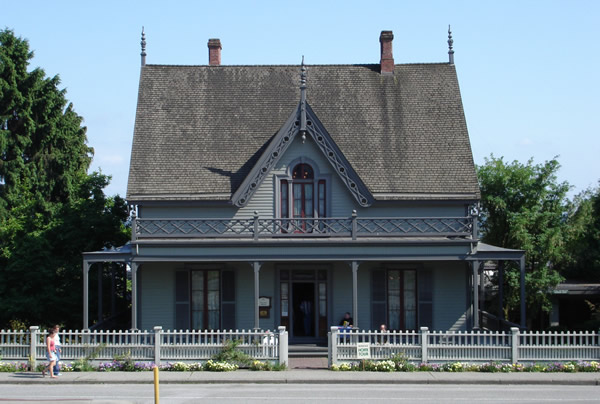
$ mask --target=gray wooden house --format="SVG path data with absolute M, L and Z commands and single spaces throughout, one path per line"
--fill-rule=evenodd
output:
M 135 215 L 130 245 L 116 259 L 130 264 L 133 288 L 132 328 L 149 329 L 160 324 L 164 329 L 272 329 L 284 324 L 289 330 L 291 342 L 312 342 L 324 339 L 330 326 L 338 324 L 346 311 L 352 314 L 355 328 L 378 329 L 383 322 L 391 329 L 418 329 L 421 325 L 440 330 L 465 330 L 479 326 L 477 285 L 480 263 L 486 259 L 522 261 L 522 253 L 480 244 L 477 235 L 477 206 L 480 195 L 450 42 L 449 63 L 394 64 L 391 31 L 383 31 L 380 36 L 381 60 L 378 64 L 221 66 L 221 41 L 209 39 L 209 64 L 200 66 L 149 65 L 143 52 L 127 197 Z M 86 253 L 84 257 L 85 288 L 87 292 L 87 273 L 93 262 L 111 260 L 110 254 Z M 87 296 L 84 311 L 84 329 L 87 325 Z

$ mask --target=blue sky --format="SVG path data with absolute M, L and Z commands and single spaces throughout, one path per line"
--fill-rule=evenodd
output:
M 303 54 L 307 64 L 379 63 L 379 35 L 382 29 L 394 31 L 394 57 L 396 63 L 447 62 L 447 27 L 452 24 L 456 65 L 475 162 L 481 165 L 490 154 L 525 163 L 530 158 L 539 163 L 557 156 L 562 166 L 558 178 L 574 186 L 571 195 L 598 184 L 600 177 L 600 2 L 595 0 L 547 1 L 376 1 L 171 1 L 61 1 L 31 0 L 27 2 L 6 1 L 1 8 L 0 27 L 13 29 L 17 35 L 28 39 L 35 54 L 31 67 L 41 66 L 49 76 L 59 74 L 68 98 L 86 122 L 89 145 L 96 149 L 92 168 L 114 177 L 106 193 L 125 195 L 139 79 L 141 26 L 146 26 L 148 64 L 208 64 L 208 38 L 222 39 L 222 64 L 299 64 Z

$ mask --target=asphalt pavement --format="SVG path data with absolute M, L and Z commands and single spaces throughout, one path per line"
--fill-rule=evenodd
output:
M 206 371 L 190 372 L 159 372 L 158 379 L 160 384 L 327 384 L 331 383 L 350 384 L 456 384 L 523 385 L 527 384 L 538 385 L 591 385 L 600 386 L 600 373 L 509 373 L 453 372 L 389 372 L 335 371 L 320 369 L 292 369 L 284 371 L 260 371 L 240 370 L 228 372 L 210 372 Z M 154 384 L 154 372 L 145 372 L 68 372 L 57 378 L 42 377 L 41 373 L 26 372 L 10 373 L 0 373 L 0 384 L 137 384 Z

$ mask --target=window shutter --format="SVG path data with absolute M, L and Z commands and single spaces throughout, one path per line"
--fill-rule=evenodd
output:
M 386 315 L 387 311 L 386 302 L 386 271 L 382 269 L 376 269 L 371 272 L 371 330 L 378 330 L 380 325 L 386 323 Z
M 175 276 L 175 329 L 190 329 L 190 298 L 189 271 L 176 271 Z
M 418 308 L 419 326 L 433 328 L 433 275 L 431 269 L 422 269 L 418 271 L 418 302 L 419 306 Z
M 222 318 L 221 325 L 224 330 L 235 329 L 236 325 L 235 285 L 235 272 L 231 270 L 224 270 L 221 272 L 222 292 L 222 300 L 221 304 L 222 312 Z

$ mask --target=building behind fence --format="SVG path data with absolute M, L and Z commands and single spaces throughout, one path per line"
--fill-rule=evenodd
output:
M 358 343 L 368 343 L 370 360 L 385 360 L 397 355 L 412 362 L 431 363 L 440 363 L 457 361 L 464 362 L 513 362 L 586 361 L 600 360 L 600 332 L 524 332 L 515 327 L 511 328 L 510 332 L 476 331 L 457 332 L 451 331 L 431 331 L 426 327 L 421 327 L 420 331 L 391 331 L 387 332 L 373 331 L 347 330 L 332 326 L 329 335 L 329 365 L 355 361 L 359 360 L 357 349 Z
M 275 331 L 218 330 L 216 331 L 186 330 L 170 331 L 158 326 L 152 331 L 127 330 L 123 331 L 61 331 L 61 361 L 70 361 L 87 358 L 94 362 L 111 361 L 118 357 L 122 357 L 141 362 L 152 362 L 158 365 L 164 362 L 201 362 L 209 360 L 222 351 L 229 341 L 237 341 L 236 348 L 258 360 L 276 362 L 287 365 L 288 351 L 288 334 L 284 326 Z M 0 359 L 7 361 L 29 361 L 35 366 L 37 361 L 44 361 L 46 357 L 45 333 L 39 331 L 39 327 L 32 326 L 29 331 L 20 331 L 4 330 L 0 331 Z
M 600 332 L 523 332 L 514 326 L 509 332 L 474 331 L 468 332 L 430 331 L 426 326 L 417 331 L 369 331 L 332 327 L 328 337 L 329 365 L 359 361 L 357 346 L 368 347 L 368 358 L 372 360 L 386 360 L 398 355 L 410 361 L 423 363 L 464 362 L 512 362 L 589 361 L 600 360 Z M 229 340 L 239 341 L 236 348 L 258 360 L 288 364 L 288 334 L 285 327 L 279 327 L 277 331 L 211 331 L 189 330 L 172 331 L 156 327 L 151 331 L 61 331 L 62 349 L 61 360 L 68 361 L 87 358 L 97 361 L 111 361 L 117 357 L 126 357 L 132 360 L 160 364 L 164 362 L 202 362 L 212 358 L 222 350 Z M 46 356 L 45 335 L 36 327 L 30 327 L 29 331 L 0 330 L 0 359 L 7 361 L 31 361 L 35 367 L 36 361 L 44 361 Z

